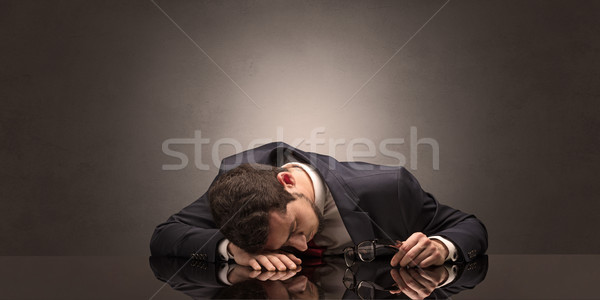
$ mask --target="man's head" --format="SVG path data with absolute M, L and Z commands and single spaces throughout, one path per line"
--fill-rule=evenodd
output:
M 307 195 L 313 188 L 309 177 L 301 169 L 293 168 L 286 169 L 263 165 L 252 165 L 244 164 L 218 177 L 209 189 L 208 194 L 213 216 L 222 233 L 232 242 L 249 253 L 256 253 L 266 250 L 274 250 L 284 247 L 290 246 L 302 251 L 306 249 L 306 242 L 311 239 L 318 231 L 322 216 L 319 210 L 315 207 L 313 194 Z

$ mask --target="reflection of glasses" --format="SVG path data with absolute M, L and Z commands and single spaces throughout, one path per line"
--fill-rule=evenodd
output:
M 364 262 L 370 262 L 374 260 L 377 255 L 378 251 L 382 252 L 386 252 L 390 253 L 390 251 L 380 251 L 386 249 L 391 249 L 394 253 L 399 251 L 398 249 L 401 243 L 385 242 L 382 243 L 377 240 L 370 241 L 364 241 L 353 247 L 348 247 L 344 249 L 344 256 L 345 262 L 347 267 L 351 267 L 357 259 L 357 258 Z
M 396 288 L 385 288 L 373 282 L 369 281 L 365 281 L 363 280 L 356 284 L 356 279 L 351 269 L 347 268 L 344 274 L 343 282 L 346 289 L 353 290 L 355 294 L 359 296 L 362 299 L 374 299 L 376 290 L 386 291 L 390 291 Z

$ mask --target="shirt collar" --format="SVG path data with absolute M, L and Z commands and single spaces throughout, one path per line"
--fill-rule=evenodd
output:
M 284 168 L 292 166 L 299 167 L 303 169 L 308 175 L 310 177 L 315 195 L 315 204 L 322 214 L 324 212 L 326 193 L 325 186 L 323 182 L 312 166 L 305 164 L 297 162 L 290 162 L 282 166 Z

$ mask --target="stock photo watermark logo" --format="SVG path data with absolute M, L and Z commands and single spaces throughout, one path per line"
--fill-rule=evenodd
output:
M 308 138 L 296 138 L 291 142 L 290 146 L 335 157 L 340 148 L 345 148 L 346 161 L 366 161 L 376 158 L 392 159 L 396 162 L 390 166 L 405 166 L 407 162 L 407 156 L 393 148 L 409 143 L 409 167 L 413 170 L 418 170 L 418 147 L 430 147 L 432 155 L 432 170 L 439 170 L 440 146 L 435 138 L 418 138 L 416 126 L 411 126 L 408 141 L 403 138 L 387 138 L 377 142 L 365 137 L 358 137 L 347 140 L 343 138 L 336 139 L 331 137 L 327 138 L 323 137 L 326 132 L 325 127 L 319 127 L 312 129 Z M 193 164 L 198 170 L 209 170 L 213 167 L 219 168 L 222 157 L 218 153 L 224 147 L 234 148 L 236 154 L 271 142 L 284 141 L 283 132 L 283 127 L 276 127 L 276 139 L 268 138 L 256 138 L 251 140 L 245 148 L 239 140 L 232 138 L 220 138 L 212 142 L 210 138 L 202 136 L 201 130 L 195 130 L 193 138 L 171 138 L 162 142 L 162 151 L 165 155 L 179 160 L 178 164 L 162 164 L 162 170 L 174 171 L 184 169 L 189 165 L 190 159 L 186 153 L 173 150 L 171 146 L 192 145 L 194 150 Z M 203 151 L 207 146 L 211 149 L 210 161 L 204 160 L 202 156 Z M 329 152 L 317 151 L 318 147 L 328 149 Z

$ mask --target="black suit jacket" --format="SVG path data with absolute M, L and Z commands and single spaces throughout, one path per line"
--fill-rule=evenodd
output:
M 441 235 L 456 244 L 461 260 L 469 261 L 487 250 L 487 233 L 483 224 L 474 216 L 441 204 L 430 194 L 422 190 L 417 180 L 404 167 L 390 167 L 357 162 L 340 162 L 329 156 L 298 150 L 282 142 L 278 142 L 251 149 L 223 159 L 219 171 L 219 175 L 244 163 L 256 163 L 280 166 L 292 160 L 312 165 L 330 190 L 347 230 L 354 243 L 379 238 L 406 240 L 413 232 L 422 232 L 428 236 Z M 224 237 L 217 228 L 211 215 L 207 193 L 158 226 L 154 232 L 151 242 L 151 251 L 153 256 L 175 256 L 188 257 L 193 254 L 196 258 L 211 261 L 218 260 L 217 245 Z

